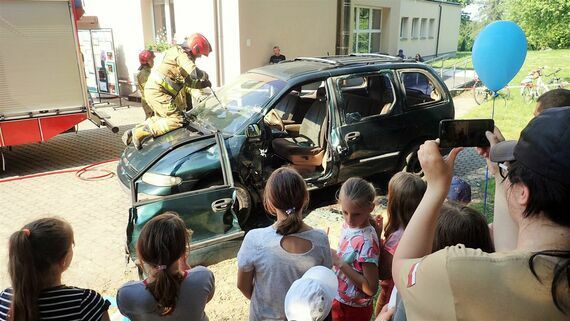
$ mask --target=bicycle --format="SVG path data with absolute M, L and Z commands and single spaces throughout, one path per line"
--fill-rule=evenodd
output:
M 562 88 L 568 84 L 556 75 L 561 71 L 561 68 L 556 69 L 555 71 L 547 75 L 543 76 L 543 72 L 546 67 L 540 67 L 535 70 L 531 71 L 520 83 L 521 87 L 521 96 L 523 96 L 523 99 L 527 104 L 538 99 L 542 94 L 550 90 L 549 87 Z M 543 79 L 544 76 L 546 78 L 551 77 L 551 79 L 546 83 Z
M 508 86 L 506 86 L 502 89 L 496 92 L 494 92 L 489 89 L 476 77 L 474 84 L 472 88 L 473 90 L 474 98 L 475 102 L 479 105 L 493 98 L 499 97 L 504 100 L 504 104 L 506 105 L 506 101 L 510 98 L 510 90 Z

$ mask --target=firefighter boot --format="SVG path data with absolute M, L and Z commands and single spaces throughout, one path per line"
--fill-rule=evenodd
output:
M 131 144 L 132 140 L 132 130 L 130 129 L 126 131 L 125 132 L 121 138 L 123 143 L 127 146 Z
M 132 130 L 132 142 L 136 149 L 138 150 L 142 149 L 142 146 L 144 142 L 148 139 L 152 137 L 152 134 L 149 128 L 145 125 L 146 126 L 137 127 Z

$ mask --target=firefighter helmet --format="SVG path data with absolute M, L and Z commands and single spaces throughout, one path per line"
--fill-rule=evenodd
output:
M 149 60 L 155 57 L 153 51 L 149 50 L 144 50 L 139 53 L 139 61 L 141 65 L 145 65 L 148 64 Z
M 194 57 L 198 57 L 200 55 L 208 56 L 212 49 L 210 44 L 208 40 L 201 33 L 195 33 L 185 38 L 185 46 L 191 53 Z

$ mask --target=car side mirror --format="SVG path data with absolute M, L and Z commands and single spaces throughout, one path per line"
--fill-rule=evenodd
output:
M 251 138 L 257 138 L 261 137 L 261 130 L 258 124 L 251 124 L 247 126 L 246 131 L 246 137 Z
M 346 123 L 349 124 L 355 123 L 359 122 L 362 118 L 361 114 L 358 112 L 355 112 L 351 113 L 347 113 L 346 116 Z

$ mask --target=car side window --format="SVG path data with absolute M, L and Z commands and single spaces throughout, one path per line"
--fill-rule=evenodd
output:
M 434 85 L 434 81 L 424 73 L 416 71 L 408 71 L 400 73 L 400 75 L 404 88 L 408 107 L 418 106 L 423 104 L 437 102 L 442 100 L 442 96 L 439 88 Z
M 386 115 L 390 114 L 395 103 L 395 95 L 393 83 L 389 74 L 373 74 L 375 75 L 360 76 L 344 79 L 339 82 L 343 104 L 341 111 L 344 115 L 344 123 L 353 123 L 358 121 L 363 118 L 381 115 Z

